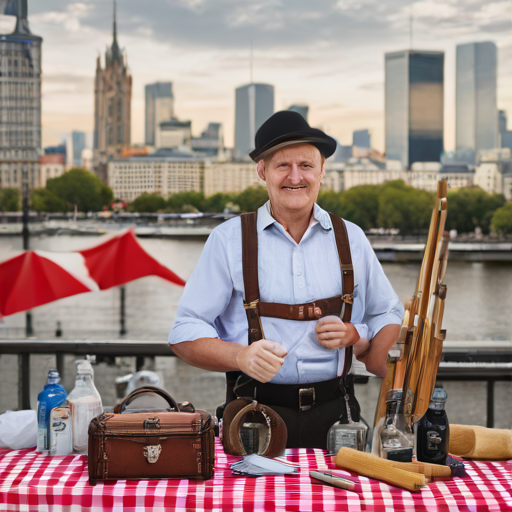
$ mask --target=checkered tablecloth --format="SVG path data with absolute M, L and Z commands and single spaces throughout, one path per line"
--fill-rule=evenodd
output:
M 183 480 L 152 480 L 99 482 L 94 488 L 88 484 L 87 461 L 86 456 L 44 457 L 32 449 L 16 451 L 0 452 L 0 511 L 109 512 L 151 512 L 172 510 L 187 511 L 357 511 L 470 511 L 474 512 L 493 511 L 512 511 L 512 461 L 498 462 L 466 462 L 467 477 L 433 482 L 420 491 L 413 493 L 362 477 L 358 477 L 363 489 L 360 494 L 328 486 L 310 479 L 309 471 L 313 469 L 336 469 L 324 450 L 294 449 L 286 451 L 286 460 L 300 467 L 300 475 L 250 478 L 231 475 L 230 465 L 239 458 L 225 455 L 220 444 L 216 444 L 215 477 L 207 481 Z M 340 476 L 351 474 L 340 470 Z

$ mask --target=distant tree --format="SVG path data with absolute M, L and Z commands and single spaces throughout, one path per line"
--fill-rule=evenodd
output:
M 227 204 L 233 202 L 233 194 L 217 193 L 205 199 L 205 212 L 218 213 L 222 213 L 226 207 Z
M 382 187 L 379 196 L 379 209 L 377 222 L 379 227 L 399 229 L 402 234 L 417 234 L 428 230 L 432 210 L 435 200 L 434 195 L 426 191 L 417 189 L 406 185 L 401 181 L 386 182 Z
M 500 234 L 512 234 L 512 202 L 507 202 L 504 206 L 497 208 L 492 217 L 491 224 L 491 228 L 496 232 Z
M 329 212 L 333 213 L 337 215 L 341 215 L 341 211 L 342 193 L 335 192 L 331 190 L 326 191 L 320 191 L 317 202 L 320 207 Z
M 70 211 L 72 209 L 70 205 L 64 201 L 53 192 L 50 190 L 42 188 L 33 191 L 31 195 L 31 209 L 37 212 L 44 212 L 49 213 Z
M 248 212 L 255 211 L 267 201 L 268 201 L 268 193 L 266 187 L 261 186 L 257 185 L 259 186 L 250 187 L 246 189 L 234 197 L 233 202 L 239 206 L 241 212 Z
M 12 212 L 20 210 L 20 193 L 19 189 L 15 188 L 0 188 L 0 211 L 5 212 Z
M 205 200 L 203 192 L 189 191 L 187 192 L 177 193 L 170 196 L 167 201 L 167 209 L 172 212 L 178 213 L 201 212 L 205 212 Z
M 131 202 L 128 207 L 128 210 L 132 212 L 147 213 L 154 213 L 165 208 L 166 206 L 166 201 L 163 197 L 158 194 L 154 193 L 143 193 Z
M 355 223 L 365 231 L 373 227 L 378 227 L 377 220 L 379 208 L 379 202 L 380 186 L 368 185 L 362 185 L 351 188 L 343 193 L 341 196 L 340 208 L 338 212 L 332 212 L 338 214 L 345 219 Z
M 470 188 L 463 188 L 447 193 L 448 212 L 446 224 L 446 229 L 455 229 L 460 233 L 466 233 L 473 232 L 477 226 L 481 228 L 484 233 L 488 233 L 490 228 L 491 220 L 495 211 L 506 203 L 503 195 L 499 194 L 489 194 L 479 187 L 474 187 Z
M 77 205 L 78 211 L 98 211 L 112 202 L 113 197 L 112 190 L 87 169 L 75 168 L 63 174 L 62 176 L 48 180 L 46 188 L 54 193 L 62 200 L 72 205 Z

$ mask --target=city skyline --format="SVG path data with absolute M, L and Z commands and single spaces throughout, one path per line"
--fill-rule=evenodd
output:
M 326 130 L 342 144 L 350 143 L 353 130 L 365 128 L 371 129 L 373 146 L 384 149 L 384 53 L 410 48 L 410 2 L 393 1 L 384 6 L 372 0 L 320 2 L 313 8 L 304 2 L 266 1 L 244 5 L 228 0 L 213 3 L 208 0 L 155 1 L 150 12 L 146 12 L 134 0 L 118 0 L 118 31 L 122 47 L 126 49 L 133 78 L 132 142 L 144 143 L 144 85 L 159 81 L 172 81 L 175 92 L 175 110 L 178 118 L 191 119 L 194 134 L 200 133 L 209 122 L 223 122 L 226 145 L 233 146 L 235 89 L 250 82 L 249 60 L 251 41 L 253 46 L 253 81 L 274 84 L 276 93 L 275 110 L 286 109 L 292 103 L 308 103 L 310 123 Z M 29 5 L 29 19 L 33 30 L 45 39 L 43 51 L 43 145 L 53 145 L 72 130 L 93 131 L 93 80 L 95 58 L 111 41 L 112 6 L 110 2 L 93 1 L 70 3 L 59 0 L 33 1 Z M 512 0 L 487 3 L 477 0 L 463 7 L 451 1 L 422 0 L 413 4 L 413 49 L 445 51 L 445 109 L 444 120 L 445 148 L 450 151 L 455 145 L 455 49 L 457 44 L 476 41 L 493 40 L 498 46 L 498 107 L 512 117 Z

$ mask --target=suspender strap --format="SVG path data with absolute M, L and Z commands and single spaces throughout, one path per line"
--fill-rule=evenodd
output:
M 343 293 L 342 298 L 344 305 L 344 309 L 342 321 L 346 323 L 351 321 L 354 287 L 354 276 L 350 248 L 348 236 L 345 223 L 339 216 L 329 213 L 333 225 L 340 263 L 341 274 L 342 278 L 342 289 Z M 344 367 L 342 375 L 345 378 L 348 374 L 352 363 L 353 347 L 351 346 L 345 349 L 345 354 Z
M 348 236 L 344 221 L 339 217 L 333 214 L 330 215 L 333 226 L 340 263 L 343 295 L 315 301 L 310 303 L 294 305 L 260 302 L 258 274 L 258 255 L 257 212 L 241 214 L 242 232 L 242 250 L 244 289 L 244 307 L 247 315 L 249 331 L 248 340 L 249 344 L 265 337 L 261 325 L 260 316 L 267 316 L 295 320 L 314 320 L 327 315 L 339 315 L 343 311 L 342 322 L 350 322 L 352 310 L 354 286 L 354 277 Z M 345 363 L 343 375 L 349 374 L 352 358 L 352 347 L 348 347 L 345 352 Z
M 248 342 L 250 344 L 265 337 L 262 329 L 258 307 L 259 303 L 258 258 L 257 214 L 256 212 L 241 214 L 242 232 L 242 252 L 243 268 L 244 290 L 244 307 L 247 315 L 249 331 Z
M 334 229 L 340 264 L 342 279 L 342 286 L 343 294 L 342 299 L 345 305 L 344 313 L 342 318 L 343 322 L 350 322 L 351 318 L 353 300 L 354 284 L 354 276 L 350 249 L 347 231 L 344 221 L 339 217 L 331 213 L 329 213 Z

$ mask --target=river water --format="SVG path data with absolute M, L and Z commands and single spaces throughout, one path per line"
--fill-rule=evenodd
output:
M 443 325 L 447 330 L 447 340 L 512 340 L 512 264 L 449 262 L 445 280 L 448 288 Z M 57 322 L 61 323 L 64 339 L 119 339 L 119 315 L 120 297 L 118 288 L 66 298 L 33 310 L 33 324 L 36 337 L 40 339 L 53 339 Z M 126 285 L 126 325 L 128 333 L 123 338 L 133 340 L 166 340 L 183 289 L 155 277 L 147 277 Z M 146 359 L 148 369 L 154 369 L 163 379 L 165 387 L 180 401 L 189 400 L 197 406 L 212 411 L 223 398 L 224 376 L 189 367 L 176 358 Z M 458 423 L 485 425 L 486 383 L 446 382 L 445 387 L 449 395 L 447 409 L 451 422 Z M 204 242 L 199 240 L 143 239 L 142 243 L 149 252 L 167 263 L 181 278 L 188 279 L 201 253 Z M 400 299 L 404 302 L 413 294 L 419 271 L 419 263 L 384 263 L 383 268 Z M 96 382 L 105 406 L 115 402 L 114 377 L 132 372 L 134 361 L 130 358 L 117 358 L 116 365 L 98 364 L 96 368 Z M 16 356 L 2 355 L 0 359 L 0 413 L 17 406 L 16 387 L 8 384 L 17 383 Z M 99 237 L 44 236 L 31 238 L 31 248 L 52 251 L 78 250 L 98 243 Z M 512 428 L 512 382 L 497 382 L 496 387 L 495 427 Z M 53 356 L 31 356 L 31 407 L 35 407 L 38 391 L 42 388 L 47 370 L 56 364 Z M 360 400 L 364 416 L 371 422 L 380 384 L 379 378 L 372 378 L 368 384 L 358 385 L 356 392 Z M 18 314 L 4 318 L 0 326 L 0 338 L 18 337 L 23 330 L 25 314 Z M 5 253 L 21 249 L 21 237 L 0 237 L 0 257 L 4 259 Z M 68 391 L 72 390 L 74 375 L 74 357 L 66 355 L 66 372 L 63 383 Z

